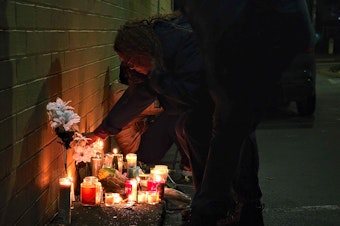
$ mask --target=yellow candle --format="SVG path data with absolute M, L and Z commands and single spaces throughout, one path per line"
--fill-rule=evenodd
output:
M 137 165 L 137 155 L 133 153 L 130 153 L 126 155 L 127 165 L 127 169 L 136 167 Z
M 139 191 L 138 194 L 138 203 L 145 203 L 147 198 L 146 192 L 144 191 Z

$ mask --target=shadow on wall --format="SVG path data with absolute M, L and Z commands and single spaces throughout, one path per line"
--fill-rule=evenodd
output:
M 108 66 L 105 73 L 104 83 L 103 86 L 103 95 L 101 103 L 102 109 L 104 109 L 103 112 L 103 120 L 107 115 L 110 110 L 111 110 L 110 105 L 110 69 Z M 104 152 L 110 152 L 111 150 L 111 139 L 106 139 L 104 150 Z
M 41 88 L 36 98 L 31 104 L 35 106 L 31 111 L 27 119 L 25 130 L 25 136 L 20 155 L 20 162 L 23 163 L 17 170 L 15 177 L 15 183 L 18 190 L 22 185 L 22 188 L 11 202 L 16 203 L 26 203 L 19 206 L 14 205 L 15 209 L 9 209 L 8 211 L 17 212 L 19 217 L 18 224 L 37 225 L 43 224 L 50 220 L 57 211 L 57 203 L 58 187 L 57 182 L 60 175 L 64 172 L 63 164 L 64 148 L 55 139 L 54 131 L 50 128 L 46 111 L 46 104 L 50 101 L 55 101 L 56 97 L 60 95 L 62 89 L 61 84 L 61 65 L 59 59 L 53 61 L 45 81 L 35 86 Z

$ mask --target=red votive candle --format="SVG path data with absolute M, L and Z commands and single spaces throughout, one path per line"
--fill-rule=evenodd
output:
M 82 184 L 81 182 L 80 196 L 80 200 L 82 205 L 87 206 L 95 206 L 96 204 L 96 184 L 92 183 L 92 182 L 91 178 L 84 178 L 84 180 Z

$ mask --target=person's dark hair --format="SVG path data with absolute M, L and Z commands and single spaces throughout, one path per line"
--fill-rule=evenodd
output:
M 153 28 L 156 23 L 162 21 L 168 22 L 175 18 L 176 18 L 180 15 L 177 11 L 176 13 L 169 14 L 151 17 L 144 19 L 136 19 L 127 21 L 125 24 L 118 29 L 117 34 L 114 45 L 114 50 L 119 53 L 128 58 L 135 54 L 142 55 L 148 55 L 155 61 L 156 67 L 163 69 L 164 68 L 163 59 L 162 49 L 161 44 L 159 39 L 155 33 Z

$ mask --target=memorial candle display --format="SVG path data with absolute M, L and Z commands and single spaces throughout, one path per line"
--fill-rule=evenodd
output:
M 62 221 L 63 224 L 71 224 L 71 190 L 72 182 L 71 178 L 65 177 L 67 178 L 60 178 L 59 181 L 59 210 L 58 215 Z

